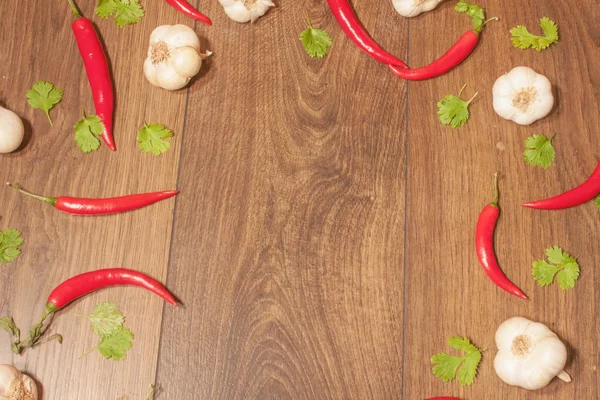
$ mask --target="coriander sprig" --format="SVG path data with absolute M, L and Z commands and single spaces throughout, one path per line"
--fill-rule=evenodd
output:
M 565 252 L 558 246 L 554 246 L 545 250 L 548 261 L 542 260 L 538 260 L 533 263 L 533 268 L 532 273 L 539 286 L 546 286 L 550 285 L 554 282 L 555 278 L 560 287 L 564 290 L 573 288 L 580 274 L 580 268 L 576 259 Z
M 448 344 L 455 349 L 466 353 L 462 356 L 452 356 L 445 353 L 441 353 L 434 355 L 431 359 L 433 373 L 445 382 L 449 382 L 455 379 L 457 379 L 461 385 L 467 386 L 473 383 L 477 373 L 477 369 L 482 357 L 482 350 L 473 345 L 466 337 L 455 336 L 448 339 Z
M 451 125 L 454 129 L 463 126 L 468 120 L 470 116 L 469 110 L 469 106 L 473 100 L 477 97 L 478 93 L 477 91 L 470 100 L 462 100 L 460 97 L 466 86 L 466 83 L 460 90 L 458 96 L 448 94 L 437 103 L 438 111 L 438 116 L 442 124 L 447 125 Z

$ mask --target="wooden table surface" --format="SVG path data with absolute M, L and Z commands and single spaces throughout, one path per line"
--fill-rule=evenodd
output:
M 177 197 L 131 213 L 91 218 L 71 216 L 5 188 L 0 190 L 1 229 L 18 228 L 26 239 L 17 261 L 0 266 L 0 315 L 11 315 L 24 332 L 38 319 L 50 290 L 69 276 L 99 268 L 122 267 L 143 271 L 164 283 L 183 303 L 175 308 L 146 291 L 134 288 L 114 288 L 90 294 L 55 316 L 50 331 L 63 333 L 64 344 L 50 343 L 13 356 L 8 335 L 0 331 L 0 360 L 30 373 L 42 385 L 44 400 L 142 400 L 153 382 L 159 387 L 156 399 L 420 399 L 448 394 L 466 399 L 598 399 L 600 348 L 599 210 L 591 203 L 565 211 L 537 212 L 521 208 L 518 203 L 562 192 L 586 180 L 600 158 L 600 13 L 597 0 L 581 0 L 575 4 L 561 0 L 486 0 L 488 15 L 501 17 L 483 32 L 478 48 L 459 68 L 436 80 L 414 83 L 402 81 L 357 49 L 343 34 L 324 1 L 277 1 L 277 6 L 255 24 L 237 24 L 229 20 L 216 0 L 198 4 L 214 21 L 213 27 L 195 24 L 162 1 L 141 1 L 147 13 L 140 23 L 123 29 L 93 14 L 95 0 L 77 1 L 82 13 L 94 21 L 108 51 L 116 88 L 115 137 L 119 151 L 112 153 L 105 147 L 86 156 L 75 145 L 72 128 L 84 109 L 93 113 L 92 95 L 70 27 L 73 17 L 66 1 L 4 0 L 0 2 L 0 102 L 25 119 L 27 135 L 22 150 L 0 156 L 0 176 L 41 194 L 103 197 L 176 188 L 182 191 Z M 494 331 L 504 319 L 519 315 L 545 323 L 568 344 L 570 385 L 556 380 L 535 393 L 505 385 L 493 371 Z M 470 25 L 469 18 L 452 11 L 454 0 L 409 21 L 395 13 L 389 1 L 353 1 L 362 22 L 382 46 L 415 66 L 425 65 L 445 51 Z M 149 85 L 141 72 L 150 32 L 160 24 L 192 25 L 213 55 L 191 86 L 174 93 Z M 553 84 L 557 105 L 548 117 L 526 128 L 500 118 L 492 110 L 491 89 L 495 78 L 521 64 L 546 75 Z M 501 170 L 501 214 L 495 239 L 497 255 L 505 273 L 531 297 L 526 302 L 495 288 L 478 265 L 472 237 L 478 213 L 491 198 L 492 174 Z M 79 356 L 98 343 L 87 322 L 74 314 L 88 314 L 99 301 L 117 302 L 136 338 L 125 361 L 105 360 L 96 352 L 78 361 Z M 470 388 L 440 381 L 432 374 L 429 358 L 440 351 L 451 351 L 445 341 L 452 335 L 465 335 L 485 351 L 476 381 Z M 555 243 L 579 258 L 581 277 L 574 290 L 537 286 L 531 274 L 531 262 L 543 257 L 544 249 Z M 507 31 L 520 23 L 538 32 L 537 20 L 546 15 L 558 21 L 562 42 L 541 53 L 514 49 Z M 457 131 L 439 124 L 435 101 L 465 84 L 467 97 L 478 91 L 469 123 Z M 174 132 L 171 150 L 159 157 L 139 152 L 134 139 L 143 121 L 162 123 Z M 555 134 L 556 163 L 545 171 L 522 162 L 523 141 L 534 133 Z M 64 89 L 64 100 L 52 110 L 55 125 L 50 127 L 43 112 L 29 107 L 24 93 L 40 78 Z M 323 60 L 307 58 L 298 39 L 308 11 L 314 24 L 329 31 L 335 45 Z

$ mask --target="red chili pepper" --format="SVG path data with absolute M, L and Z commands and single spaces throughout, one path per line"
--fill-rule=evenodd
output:
M 180 192 L 178 190 L 174 190 L 131 195 L 111 198 L 82 198 L 62 196 L 54 197 L 45 197 L 36 195 L 26 191 L 14 184 L 7 183 L 7 185 L 24 194 L 42 201 L 49 203 L 59 210 L 67 213 L 79 215 L 96 215 L 118 213 L 137 209 L 174 196 Z
M 330 7 L 337 21 L 347 36 L 362 50 L 376 60 L 388 65 L 395 65 L 406 68 L 409 68 L 405 63 L 396 57 L 385 51 L 370 37 L 358 19 L 351 6 L 349 0 L 327 0 Z
M 185 0 L 166 0 L 167 3 L 178 11 L 192 18 L 209 25 L 213 25 L 211 21 L 208 17 L 201 13 Z
M 537 209 L 549 210 L 560 209 L 564 209 L 582 204 L 595 198 L 600 192 L 600 161 L 589 179 L 581 185 L 571 190 L 557 196 L 547 199 L 522 204 L 522 206 Z
M 474 31 L 468 31 L 460 37 L 458 41 L 442 56 L 435 61 L 425 67 L 414 69 L 400 68 L 391 64 L 389 67 L 396 76 L 408 80 L 416 81 L 429 79 L 440 76 L 462 63 L 477 46 L 479 39 L 479 34 Z
M 116 152 L 116 148 L 113 137 L 113 121 L 114 97 L 112 83 L 108 63 L 102 45 L 92 24 L 89 20 L 81 16 L 72 0 L 68 0 L 72 10 L 77 18 L 72 24 L 72 28 L 77 42 L 78 48 L 84 63 L 88 79 L 91 87 L 94 100 L 96 114 L 103 123 L 104 127 L 102 137 L 108 148 Z
M 494 253 L 493 238 L 495 228 L 499 215 L 498 198 L 499 200 L 498 181 L 498 173 L 494 174 L 495 195 L 494 200 L 482 210 L 477 223 L 476 232 L 476 245 L 478 257 L 481 264 L 488 276 L 497 286 L 514 295 L 523 299 L 527 299 L 527 296 L 515 285 L 507 278 L 500 268 Z

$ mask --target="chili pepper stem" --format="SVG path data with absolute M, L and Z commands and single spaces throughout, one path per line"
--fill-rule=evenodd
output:
M 7 182 L 6 184 L 10 187 L 25 195 L 32 197 L 39 200 L 43 201 L 52 205 L 52 206 L 56 206 L 56 203 L 57 199 L 55 198 L 49 197 L 45 197 L 41 196 L 25 191 L 15 184 L 14 184 Z
M 82 16 L 79 12 L 76 6 L 73 1 L 74 0 L 67 0 L 74 14 L 77 18 L 81 18 Z
M 31 345 L 31 348 L 34 348 L 48 342 L 56 339 L 61 344 L 63 339 L 61 334 L 55 334 L 39 342 L 35 342 L 35 343 Z
M 489 19 L 488 19 L 483 22 L 482 27 L 486 25 L 488 23 L 492 21 L 497 21 L 500 19 L 497 17 L 493 17 Z
M 498 207 L 499 197 L 498 178 L 499 172 L 496 172 L 494 175 L 494 197 L 492 203 L 490 203 L 491 206 Z

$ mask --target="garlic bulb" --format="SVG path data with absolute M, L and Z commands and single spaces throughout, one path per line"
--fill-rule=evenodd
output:
M 396 11 L 401 15 L 407 17 L 414 17 L 424 12 L 430 11 L 437 7 L 443 0 L 392 0 L 393 5 Z
M 507 384 L 524 388 L 530 390 L 540 389 L 548 385 L 555 376 L 566 382 L 570 382 L 571 378 L 563 369 L 567 360 L 567 348 L 560 340 L 546 325 L 528 320 L 522 317 L 513 317 L 503 322 L 498 328 L 495 338 L 496 344 L 499 349 L 494 361 L 494 365 L 497 375 Z
M 163 25 L 156 28 L 151 35 L 147 58 L 144 63 L 144 73 L 149 82 L 154 85 L 169 90 L 178 90 L 188 84 L 192 77 L 199 73 L 203 60 L 212 53 L 200 54 L 200 40 L 194 30 L 184 25 L 178 25 Z
M 269 8 L 274 6 L 274 3 L 270 0 L 219 0 L 220 3 L 224 8 L 225 13 L 233 20 L 240 23 L 253 22 L 257 19 L 265 14 Z
M 38 400 L 38 390 L 34 381 L 28 376 L 22 373 L 11 365 L 0 365 L 0 400 Z
M 24 126 L 20 117 L 13 112 L 0 106 L 0 153 L 9 153 L 17 149 L 22 143 L 24 135 Z
M 493 87 L 493 107 L 497 114 L 505 119 L 513 121 L 521 125 L 528 125 L 548 115 L 552 109 L 554 102 L 554 98 L 552 94 L 552 87 L 550 81 L 544 76 L 527 67 L 516 67 L 506 74 L 498 78 Z

